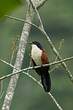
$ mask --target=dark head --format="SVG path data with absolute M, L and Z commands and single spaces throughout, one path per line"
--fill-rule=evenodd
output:
M 32 44 L 36 45 L 38 47 L 43 50 L 43 49 L 42 45 L 38 42 L 37 41 L 33 41 Z

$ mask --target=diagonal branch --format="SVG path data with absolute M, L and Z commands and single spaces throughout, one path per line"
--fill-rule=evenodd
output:
M 0 77 L 0 81 L 7 78 L 12 76 L 16 74 L 21 74 L 21 72 L 28 70 L 37 69 L 35 68 L 40 68 L 42 66 L 37 66 L 33 67 L 30 67 L 22 69 L 20 69 L 20 70 L 10 74 Z M 72 57 L 66 58 L 59 61 L 57 61 L 47 64 L 41 65 L 44 67 L 50 65 L 50 66 L 59 64 L 63 62 L 68 61 L 73 59 L 73 55 Z M 11 64 L 1 59 L 0 60 L 0 61 L 6 64 L 11 67 L 16 69 L 16 70 L 18 69 Z
M 29 34 L 29 33 L 31 26 L 30 24 L 26 23 L 25 23 L 23 28 L 20 40 L 19 47 L 17 54 L 16 60 L 14 66 L 15 67 L 17 68 L 17 71 L 14 67 L 13 72 L 13 73 L 19 71 L 21 68 L 24 55 L 27 42 Z M 16 86 L 19 76 L 19 74 L 17 75 L 12 76 L 11 80 L 10 80 L 6 94 L 2 108 L 2 110 L 10 110 L 11 103 L 14 93 L 14 89 L 15 91 Z M 26 20 L 29 22 L 31 22 L 32 21 L 32 17 L 33 13 L 30 14 L 27 10 Z
M 32 0 L 36 7 L 38 9 L 44 5 L 44 3 L 48 0 Z
M 24 22 L 29 24 L 33 26 L 39 30 L 41 31 L 40 27 L 39 27 L 35 24 L 31 22 L 29 22 L 23 19 L 12 16 L 6 15 L 4 16 L 10 19 L 12 19 L 18 21 Z
M 59 46 L 58 51 L 60 51 L 64 42 L 64 40 L 63 38 L 60 42 Z M 50 73 L 54 71 L 55 69 L 60 68 L 58 67 L 62 64 L 59 64 L 55 66 L 50 70 Z M 56 56 L 55 61 L 59 60 L 58 59 L 58 56 Z

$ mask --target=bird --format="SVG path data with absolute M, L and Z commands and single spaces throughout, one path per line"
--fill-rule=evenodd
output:
M 51 88 L 51 80 L 49 72 L 49 68 L 51 67 L 47 66 L 42 66 L 44 64 L 48 64 L 49 63 L 48 58 L 48 56 L 45 50 L 40 43 L 41 42 L 35 41 L 34 40 L 31 44 L 31 58 L 33 66 L 41 66 L 39 68 L 34 68 L 36 72 L 41 78 L 41 82 L 43 87 L 45 91 L 46 92 L 50 92 Z

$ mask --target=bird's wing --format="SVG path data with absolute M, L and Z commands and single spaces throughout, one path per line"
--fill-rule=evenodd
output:
M 42 64 L 46 64 L 50 61 L 48 61 L 48 57 L 45 51 L 43 51 L 41 57 Z

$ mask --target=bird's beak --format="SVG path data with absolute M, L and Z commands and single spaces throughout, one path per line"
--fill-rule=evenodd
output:
M 29 42 L 27 43 L 31 45 L 32 43 L 33 42 Z

